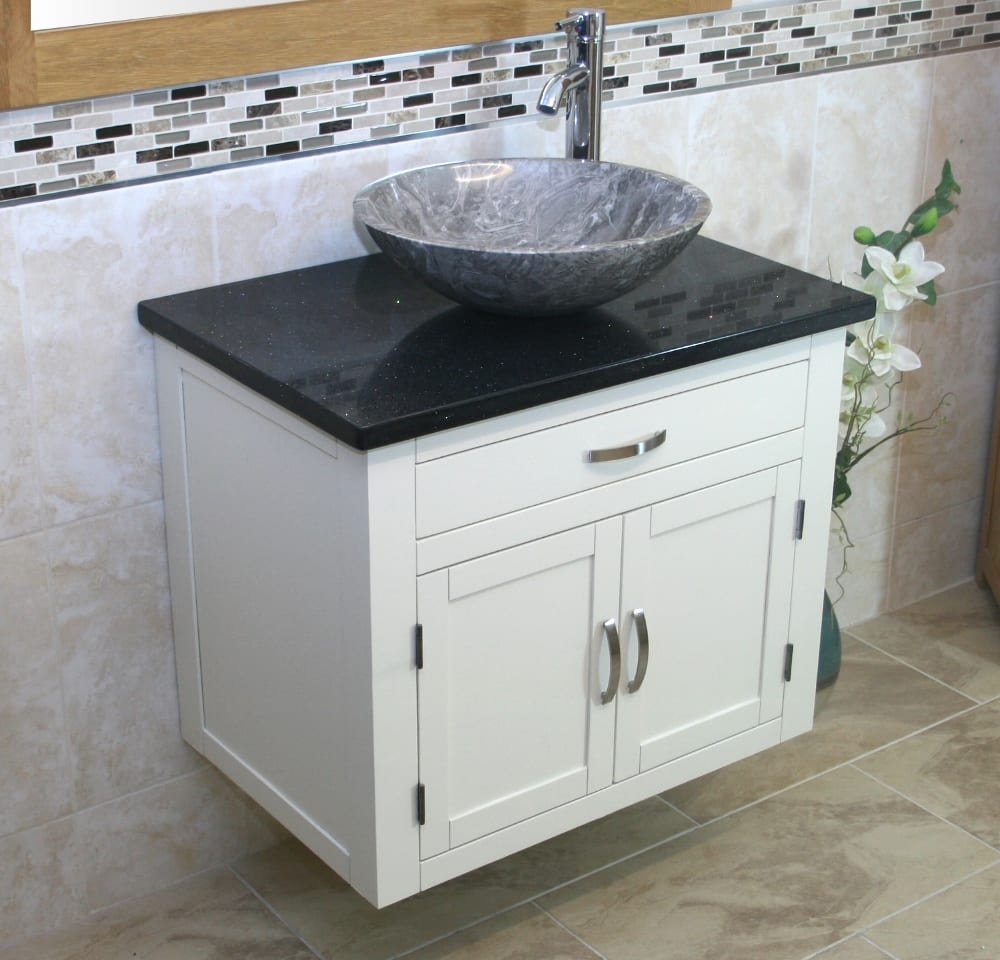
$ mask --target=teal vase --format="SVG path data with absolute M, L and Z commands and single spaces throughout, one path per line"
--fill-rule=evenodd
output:
M 841 636 L 839 624 L 831 601 L 827 592 L 824 591 L 817 684 L 817 689 L 821 689 L 834 683 L 839 673 L 841 665 Z

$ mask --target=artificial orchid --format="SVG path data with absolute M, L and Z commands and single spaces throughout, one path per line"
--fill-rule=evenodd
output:
M 874 280 L 878 287 L 877 296 L 887 311 L 901 311 L 915 299 L 926 300 L 928 296 L 919 289 L 945 271 L 940 263 L 925 260 L 923 245 L 917 240 L 912 240 L 900 250 L 897 258 L 890 251 L 877 246 L 870 246 L 865 252 L 865 259 L 872 269 L 868 280 Z
M 946 160 L 936 192 L 910 214 L 902 231 L 886 231 L 878 235 L 866 226 L 856 228 L 854 240 L 865 246 L 860 273 L 847 276 L 844 283 L 868 293 L 876 299 L 876 313 L 871 319 L 855 325 L 848 331 L 843 374 L 839 448 L 837 452 L 832 503 L 847 545 L 851 545 L 838 510 L 852 494 L 846 475 L 858 462 L 882 444 L 902 434 L 937 426 L 950 396 L 946 395 L 928 416 L 918 420 L 899 421 L 891 432 L 882 415 L 890 408 L 893 392 L 903 374 L 920 368 L 920 356 L 895 339 L 900 312 L 917 299 L 933 306 L 937 299 L 935 281 L 946 269 L 940 264 L 926 259 L 923 244 L 916 238 L 932 231 L 942 217 L 956 208 L 951 196 L 962 192 Z

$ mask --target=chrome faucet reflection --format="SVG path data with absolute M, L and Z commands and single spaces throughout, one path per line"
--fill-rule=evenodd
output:
M 605 11 L 600 9 L 580 8 L 569 10 L 565 19 L 556 22 L 556 28 L 565 31 L 568 43 L 566 68 L 553 76 L 546 82 L 539 96 L 537 107 L 540 112 L 554 116 L 564 99 L 566 104 L 566 158 L 598 160 L 600 151 L 600 129 L 603 47 L 605 27 Z

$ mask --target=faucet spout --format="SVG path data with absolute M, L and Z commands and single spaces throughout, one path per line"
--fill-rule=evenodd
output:
M 577 65 L 569 67 L 550 77 L 544 85 L 540 93 L 537 105 L 538 110 L 547 115 L 555 115 L 564 99 L 571 91 L 587 83 L 589 76 L 589 70 L 585 67 Z
M 542 114 L 555 115 L 564 99 L 566 103 L 566 157 L 576 159 L 599 160 L 601 99 L 603 68 L 603 44 L 605 16 L 604 10 L 586 8 L 569 10 L 566 18 L 556 23 L 556 28 L 565 32 L 567 37 L 567 67 L 547 80 L 540 93 L 537 108 Z

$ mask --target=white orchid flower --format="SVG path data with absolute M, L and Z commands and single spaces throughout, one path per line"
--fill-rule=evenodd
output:
M 870 282 L 873 276 L 877 279 L 869 285 L 881 287 L 878 293 L 865 289 L 878 297 L 887 311 L 900 311 L 914 300 L 925 300 L 926 296 L 917 289 L 943 273 L 945 268 L 940 263 L 924 260 L 924 249 L 920 241 L 912 240 L 903 247 L 898 258 L 883 248 L 871 246 L 866 249 L 865 256 L 873 271 L 866 280 Z
M 895 314 L 891 312 L 877 314 L 870 320 L 852 326 L 851 331 L 855 337 L 847 351 L 847 356 L 864 367 L 868 367 L 876 378 L 883 378 L 894 371 L 904 372 L 920 368 L 921 364 L 919 356 L 907 347 L 892 341 L 892 336 L 895 326 Z

